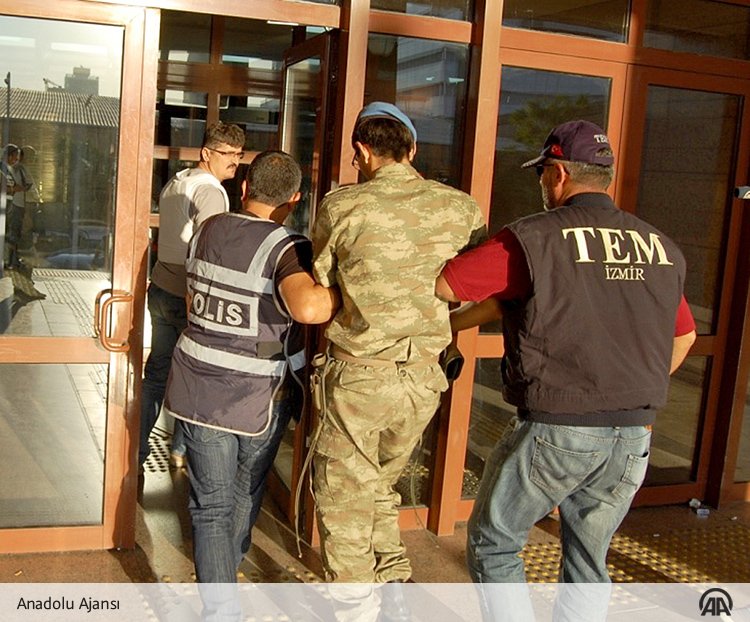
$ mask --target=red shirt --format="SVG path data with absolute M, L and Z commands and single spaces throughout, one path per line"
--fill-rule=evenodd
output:
M 445 267 L 442 273 L 448 284 L 459 299 L 465 301 L 482 301 L 493 295 L 502 300 L 520 299 L 528 297 L 533 290 L 528 267 L 522 247 L 510 230 L 503 228 L 488 241 L 476 248 L 452 259 Z M 695 322 L 686 300 L 683 294 L 678 307 L 675 325 L 675 337 L 684 335 L 695 330 Z

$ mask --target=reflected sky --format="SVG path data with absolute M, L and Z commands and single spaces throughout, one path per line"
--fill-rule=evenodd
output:
M 45 79 L 64 87 L 66 74 L 72 74 L 74 68 L 82 66 L 91 69 L 91 77 L 99 80 L 99 95 L 119 97 L 123 40 L 123 27 L 98 25 L 48 20 L 0 16 L 0 72 L 3 78 L 11 71 L 11 87 L 45 91 Z

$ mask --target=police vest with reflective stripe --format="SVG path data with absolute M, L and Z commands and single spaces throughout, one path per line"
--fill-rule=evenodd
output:
M 308 240 L 290 229 L 270 221 L 243 214 L 226 213 L 209 218 L 199 229 L 190 244 L 186 265 L 191 303 L 188 316 L 188 326 L 179 339 L 175 349 L 164 404 L 165 409 L 176 417 L 199 424 L 249 435 L 263 434 L 270 421 L 273 399 L 288 371 L 296 377 L 305 364 L 302 329 L 289 315 L 277 291 L 275 279 L 276 266 L 282 255 L 296 244 L 309 244 Z

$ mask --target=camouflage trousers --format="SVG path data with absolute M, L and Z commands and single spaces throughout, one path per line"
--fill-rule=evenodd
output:
M 327 364 L 324 382 L 326 409 L 322 416 L 313 461 L 313 480 L 323 563 L 328 581 L 381 583 L 410 578 L 411 570 L 400 535 L 397 512 L 402 498 L 393 488 L 427 425 L 438 408 L 441 393 L 448 385 L 444 374 L 437 363 L 386 367 L 373 367 L 335 360 Z

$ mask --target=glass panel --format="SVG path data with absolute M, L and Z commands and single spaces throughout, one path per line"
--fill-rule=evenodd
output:
M 428 506 L 431 496 L 433 467 L 434 463 L 435 447 L 437 440 L 438 418 L 434 417 L 423 433 L 419 444 L 414 449 L 409 461 L 402 471 L 397 481 L 394 485 L 394 489 L 401 497 L 400 509 Z
M 629 0 L 560 0 L 553 2 L 549 0 L 505 0 L 503 7 L 503 26 L 533 30 L 583 36 L 607 41 L 626 42 L 630 4 Z
M 211 16 L 202 14 L 167 11 L 161 11 L 160 48 L 160 60 L 180 61 L 195 63 L 208 63 L 210 59 Z
M 172 90 L 158 90 L 156 108 L 156 121 L 155 144 L 160 145 L 178 147 L 200 147 L 205 133 L 208 97 L 207 93 Z
M 677 3 L 672 0 L 650 0 L 644 35 L 644 46 L 682 52 L 742 59 L 750 59 L 750 7 L 707 0 L 684 0 Z
M 417 15 L 421 15 L 459 20 L 470 20 L 473 13 L 473 3 L 469 0 L 434 0 L 418 2 L 406 0 L 371 0 L 371 8 L 376 9 Z
M 713 333 L 720 300 L 719 289 L 721 283 L 725 234 L 731 201 L 734 158 L 742 100 L 735 95 L 656 86 L 649 86 L 637 211 L 638 215 L 666 233 L 679 245 L 687 260 L 686 296 L 696 320 L 699 334 Z
M 12 293 L 1 302 L 5 312 L 0 319 L 0 332 L 21 335 L 92 336 L 93 302 L 97 291 L 110 286 L 114 229 L 123 29 L 118 27 L 6 17 L 0 17 L 0 32 L 13 32 L 13 37 L 2 36 L 2 57 L 9 85 L 0 89 L 2 143 L 23 145 L 24 158 L 5 176 L 15 182 L 13 195 L 0 200 L 0 231 L 7 232 L 3 241 L 4 259 L 11 267 L 0 274 L 1 290 Z
M 473 391 L 462 491 L 462 498 L 475 498 L 486 462 L 496 443 L 500 438 L 506 425 L 515 414 L 516 408 L 504 401 L 501 393 L 502 379 L 500 370 L 501 358 L 482 358 L 476 360 L 476 366 Z
M 317 204 L 316 190 L 314 186 L 317 171 L 319 154 L 315 154 L 316 124 L 321 105 L 321 93 L 320 80 L 321 62 L 319 58 L 309 58 L 287 67 L 284 107 L 284 120 L 282 141 L 283 149 L 292 155 L 298 162 L 302 170 L 302 183 L 301 188 L 302 198 L 288 218 L 286 224 L 302 233 L 308 234 L 311 205 Z
M 466 98 L 466 83 L 468 72 L 468 45 L 382 35 L 369 35 L 365 83 L 365 103 L 377 100 L 393 102 L 412 119 L 418 134 L 418 148 L 414 164 L 425 178 L 438 180 L 456 187 L 460 186 Z
M 607 78 L 512 67 L 502 67 L 501 91 L 489 226 L 490 232 L 495 233 L 505 225 L 519 218 L 542 210 L 542 200 L 538 179 L 532 172 L 520 169 L 522 163 L 538 155 L 550 130 L 560 123 L 574 119 L 586 119 L 606 128 L 609 108 L 611 80 Z M 499 321 L 481 326 L 481 333 L 498 333 L 502 330 Z
M 706 357 L 690 356 L 671 377 L 667 406 L 658 412 L 653 430 L 649 467 L 645 481 L 645 485 L 654 485 L 686 483 L 694 480 L 693 463 L 697 458 L 697 441 L 702 409 L 710 371 L 710 360 Z
M 652 485 L 683 483 L 693 480 L 693 463 L 704 395 L 707 384 L 710 363 L 706 357 L 689 357 L 671 379 L 667 405 L 659 412 L 654 426 L 650 460 L 646 483 Z M 467 446 L 463 487 L 463 497 L 475 498 L 486 461 L 508 422 L 516 411 L 515 407 L 504 401 L 501 391 L 500 359 L 477 359 Z
M 285 50 L 292 45 L 292 25 L 270 24 L 264 21 L 235 18 L 226 18 L 225 22 L 222 58 L 222 63 L 257 69 L 281 71 L 281 63 Z
M 104 459 L 108 365 L 11 365 L 0 365 L 0 434 L 3 460 L 0 475 L 0 528 L 101 524 L 102 519 L 102 495 L 104 479 Z M 33 396 L 33 399 L 18 399 L 20 395 Z
M 280 100 L 276 97 L 254 96 L 221 96 L 222 105 L 219 112 L 220 120 L 224 122 L 237 124 L 245 130 L 246 134 L 245 151 L 261 151 L 275 148 L 278 143 L 278 125 Z M 282 74 L 278 73 L 279 85 Z
M 741 430 L 734 477 L 735 482 L 750 482 L 750 384 L 746 394 L 746 400 L 741 427 Z

